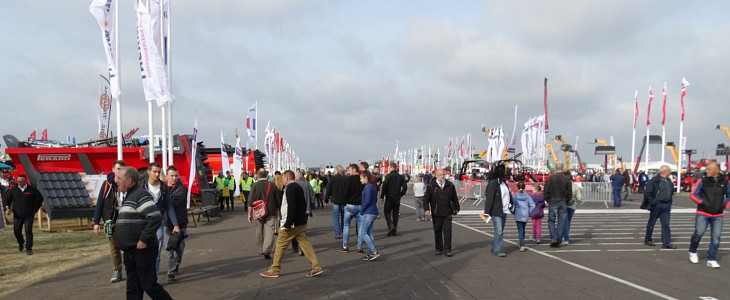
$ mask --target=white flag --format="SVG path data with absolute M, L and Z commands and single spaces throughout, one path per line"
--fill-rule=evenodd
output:
M 240 138 L 238 134 L 238 130 L 236 128 L 236 145 L 234 155 L 233 171 L 233 175 L 235 178 L 236 186 L 235 191 L 233 196 L 238 198 L 240 191 L 240 186 L 239 184 L 241 175 L 241 171 L 243 164 L 243 159 L 242 150 L 240 144 Z
M 222 165 L 221 167 L 224 174 L 225 176 L 226 172 L 230 171 L 230 164 L 226 150 L 223 132 L 221 129 L 221 161 Z
M 111 94 L 116 97 L 120 95 L 121 93 L 116 63 L 115 62 L 115 50 L 114 46 L 116 37 L 113 29 L 116 21 L 114 18 L 114 0 L 92 0 L 89 10 L 96 19 L 100 26 L 102 32 L 103 44 L 107 59 L 110 83 L 111 87 Z
M 246 121 L 247 132 L 250 140 L 250 145 L 257 148 L 257 122 L 256 118 L 257 112 L 256 113 L 257 107 L 257 101 L 253 106 L 249 108 L 247 116 Z
M 100 139 L 107 138 L 109 133 L 109 128 L 111 119 L 112 97 L 110 94 L 110 82 L 102 75 L 100 75 L 100 85 L 99 90 L 100 96 L 98 100 L 97 112 L 98 120 L 98 138 Z
M 168 84 L 168 76 L 167 71 L 161 50 L 163 48 L 161 40 L 160 24 L 161 20 L 160 15 L 160 1 L 154 1 L 136 0 L 134 5 L 137 13 L 137 37 L 141 74 L 145 98 L 148 101 L 156 100 L 158 106 L 162 106 L 171 101 L 172 97 Z
M 196 166 L 197 146 L 198 120 L 198 116 L 196 111 L 194 122 L 194 128 L 193 128 L 191 158 L 190 167 L 190 171 L 188 179 L 187 202 L 187 208 L 190 208 L 191 191 L 196 173 Z

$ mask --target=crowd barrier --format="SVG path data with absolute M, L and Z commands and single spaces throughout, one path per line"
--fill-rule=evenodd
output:
M 610 183 L 600 182 L 577 182 L 576 184 L 580 187 L 581 191 L 582 200 L 576 204 L 581 205 L 588 203 L 601 203 L 608 208 L 613 198 L 612 189 Z M 482 204 L 485 198 L 486 181 L 474 180 L 458 181 L 460 180 L 451 180 L 456 188 L 460 203 L 471 200 L 474 206 Z M 529 195 L 533 193 L 533 183 L 526 183 L 526 191 Z M 513 195 L 517 190 L 516 183 L 510 181 L 509 185 Z M 539 184 L 543 186 L 544 182 Z
M 613 195 L 613 191 L 610 182 L 583 182 L 577 183 L 581 188 L 581 192 L 582 200 L 577 204 L 580 205 L 593 202 L 598 203 L 602 203 L 607 208 L 609 207 L 609 203 L 612 203 Z

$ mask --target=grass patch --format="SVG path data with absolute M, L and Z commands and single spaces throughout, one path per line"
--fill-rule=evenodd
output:
M 39 229 L 35 220 L 33 232 L 34 236 L 33 256 L 29 256 L 22 252 L 18 252 L 18 245 L 13 232 L 13 226 L 9 224 L 4 231 L 0 231 L 0 297 L 21 289 L 44 279 L 50 278 L 62 272 L 67 271 L 94 261 L 109 254 L 108 240 L 105 235 L 95 235 L 92 230 L 82 230 L 55 232 L 46 232 Z M 75 218 L 66 220 L 54 220 L 54 226 L 73 226 L 79 224 Z

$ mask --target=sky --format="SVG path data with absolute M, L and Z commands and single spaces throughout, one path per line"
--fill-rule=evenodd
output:
M 614 138 L 617 155 L 631 162 L 634 93 L 638 90 L 639 110 L 636 153 L 646 132 L 648 90 L 651 85 L 655 96 L 651 111 L 651 134 L 661 134 L 662 103 L 661 88 L 667 82 L 666 141 L 679 142 L 680 87 L 683 76 L 688 80 L 684 128 L 688 149 L 698 149 L 697 157 L 715 158 L 717 143 L 730 143 L 724 133 L 715 129 L 718 124 L 730 126 L 727 116 L 730 108 L 725 85 L 730 81 L 730 21 L 730 2 L 719 0 L 677 1 L 603 1 L 347 1 L 325 0 L 236 0 L 198 1 L 171 1 L 172 91 L 175 97 L 173 127 L 175 133 L 191 134 L 196 111 L 199 116 L 199 136 L 207 147 L 219 147 L 221 129 L 228 144 L 235 144 L 234 128 L 245 133 L 245 116 L 249 107 L 258 101 L 259 148 L 263 148 L 263 130 L 269 119 L 306 165 L 341 164 L 383 157 L 394 152 L 397 140 L 401 150 L 430 144 L 443 149 L 449 139 L 471 133 L 476 153 L 488 147 L 480 128 L 502 126 L 508 134 L 512 132 L 514 105 L 518 105 L 518 135 L 529 118 L 543 113 L 543 79 L 548 78 L 548 139 L 560 134 L 581 153 L 581 158 L 591 164 L 604 159 L 594 154 L 593 140 Z M 0 2 L 0 72 L 3 133 L 25 139 L 32 130 L 48 128 L 50 139 L 65 141 L 67 135 L 86 141 L 97 134 L 96 104 L 99 94 L 99 75 L 108 72 L 100 29 L 88 9 L 91 0 L 28 0 Z M 147 110 L 140 78 L 133 1 L 120 2 L 120 32 L 123 132 L 139 126 L 139 135 L 147 133 Z M 660 160 L 662 149 L 651 144 L 650 161 Z M 160 133 L 160 111 L 155 109 L 155 132 Z

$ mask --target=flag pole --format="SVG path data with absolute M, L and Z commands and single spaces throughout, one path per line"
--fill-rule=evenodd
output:
M 166 107 L 168 105 L 164 105 L 160 107 L 161 119 L 161 127 L 162 143 L 161 148 L 162 170 L 163 175 L 168 165 L 167 156 L 168 141 L 167 136 L 167 112 Z M 164 23 L 164 5 L 160 0 L 159 4 L 160 24 L 160 44 L 161 46 L 159 50 L 160 52 L 161 58 L 166 59 L 165 50 Z
M 667 85 L 666 81 L 662 90 L 663 98 L 663 106 L 662 111 L 663 115 L 662 120 L 662 147 L 666 147 L 666 132 L 665 127 L 666 107 L 666 99 L 667 101 L 666 92 L 666 83 Z M 665 161 L 665 151 L 663 148 L 661 158 L 663 164 Z
M 650 159 L 649 155 L 650 141 L 650 109 L 653 96 L 651 89 L 651 87 L 649 87 L 649 102 L 647 110 L 647 129 L 645 139 L 645 149 L 646 147 L 645 156 L 646 156 L 645 163 L 645 167 L 648 172 L 649 159 Z
M 165 58 L 167 63 L 167 72 L 168 88 L 172 93 L 172 79 L 171 52 L 171 38 L 170 13 L 171 1 L 167 1 L 167 16 L 162 20 L 167 20 L 165 26 L 167 26 L 166 50 L 166 54 Z M 168 143 L 169 147 L 168 152 L 168 165 L 174 165 L 173 156 L 173 137 L 172 102 L 172 98 L 167 104 L 167 125 L 169 133 L 168 136 Z
M 121 86 L 121 70 L 119 50 L 119 30 L 118 13 L 119 9 L 118 4 L 119 1 L 114 1 L 114 31 L 115 39 L 114 44 L 115 50 L 115 61 L 116 75 Z M 122 124 L 121 101 L 121 93 L 118 95 L 116 95 L 116 116 L 117 120 L 116 124 L 117 134 L 117 159 L 122 161 L 123 157 L 122 150 L 123 143 Z
M 676 187 L 678 194 L 681 190 L 682 166 L 682 162 L 683 144 L 682 142 L 683 138 L 683 132 L 684 110 L 684 98 L 686 94 L 686 88 L 689 84 L 683 76 L 682 80 L 681 91 L 680 105 L 681 113 L 680 119 L 679 140 L 679 145 L 677 165 L 677 187 Z
M 634 108 L 633 125 L 632 142 L 631 159 L 633 163 L 635 160 L 636 133 L 636 125 L 638 113 L 638 90 L 636 90 L 635 93 L 635 103 Z

